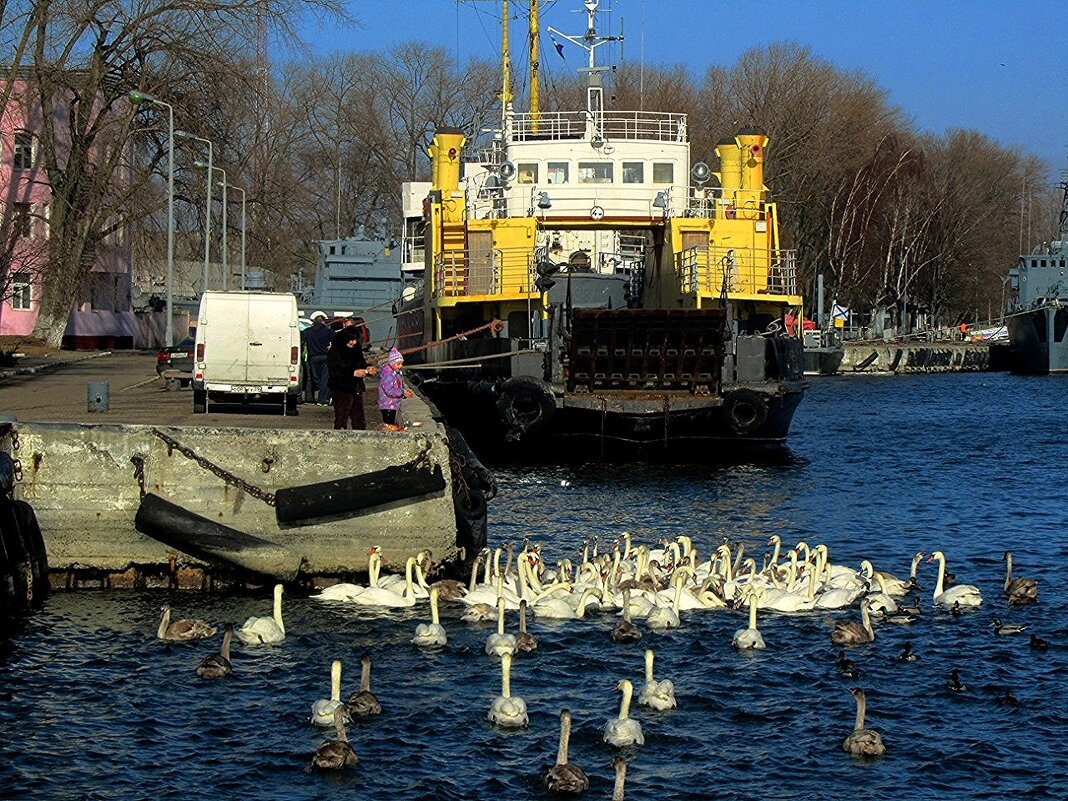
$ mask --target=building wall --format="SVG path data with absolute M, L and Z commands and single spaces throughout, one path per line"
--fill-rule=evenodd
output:
M 28 277 L 29 288 L 13 297 L 9 288 L 0 304 L 0 335 L 29 335 L 34 328 L 40 307 L 42 278 L 47 270 L 52 192 L 42 162 L 38 137 L 43 127 L 41 108 L 34 103 L 28 82 L 17 79 L 10 99 L 0 118 L 0 198 L 3 204 L 3 236 L 0 248 L 6 247 L 20 209 L 30 210 L 24 236 L 19 236 L 13 246 L 9 274 Z M 131 245 L 129 233 L 124 227 L 110 237 L 99 250 L 90 275 L 81 288 L 71 312 L 94 313 L 104 338 L 129 339 L 129 327 L 122 315 L 131 309 Z M 57 103 L 55 119 L 59 151 L 69 140 L 69 120 L 65 108 Z M 16 150 L 21 131 L 30 134 L 30 158 L 26 160 L 25 149 Z M 84 341 L 83 346 L 92 346 L 92 342 Z

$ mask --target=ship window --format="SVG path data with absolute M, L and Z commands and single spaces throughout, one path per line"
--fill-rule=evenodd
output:
M 667 163 L 653 163 L 653 184 L 670 184 L 674 183 L 673 172 L 674 164 L 669 162 Z
M 622 179 L 624 184 L 644 183 L 644 162 L 622 162 Z
M 333 244 L 329 247 L 329 251 L 330 255 L 336 255 L 336 248 Z
M 613 170 L 614 164 L 611 162 L 578 162 L 578 168 L 579 182 L 583 184 L 609 184 L 613 182 Z
M 1045 259 L 1042 259 L 1040 263 L 1041 267 L 1044 268 L 1047 266 L 1046 261 Z
M 569 180 L 569 162 L 548 162 L 547 167 L 547 179 L 549 184 L 566 184 Z
M 520 162 L 517 167 L 518 184 L 536 184 L 538 181 L 538 164 L 533 162 Z

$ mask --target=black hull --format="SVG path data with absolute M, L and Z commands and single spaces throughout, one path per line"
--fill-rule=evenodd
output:
M 740 393 L 727 392 L 724 399 L 666 394 L 648 394 L 584 393 L 566 396 L 551 418 L 510 441 L 508 428 L 499 413 L 496 396 L 489 392 L 474 394 L 466 384 L 430 383 L 422 389 L 451 424 L 458 428 L 481 458 L 497 463 L 524 460 L 563 462 L 599 460 L 686 458 L 712 462 L 731 461 L 762 453 L 783 451 L 794 413 L 804 394 L 801 383 L 768 395 L 745 390 Z M 740 415 L 739 406 L 756 402 L 757 416 Z
M 1065 330 L 1068 326 L 1068 309 L 1048 307 L 1010 316 L 1006 321 L 1010 342 L 1010 368 L 1012 372 L 1020 374 L 1040 375 L 1068 372 L 1068 339 L 1065 335 Z
M 804 374 L 811 376 L 821 375 L 828 376 L 838 374 L 845 353 L 844 348 L 804 348 Z

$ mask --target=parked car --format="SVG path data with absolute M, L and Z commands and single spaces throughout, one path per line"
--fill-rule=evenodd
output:
M 187 337 L 173 346 L 160 349 L 157 354 L 156 370 L 158 375 L 162 375 L 165 370 L 176 370 L 180 372 L 179 381 L 182 387 L 188 386 L 192 381 L 195 341 L 195 337 Z

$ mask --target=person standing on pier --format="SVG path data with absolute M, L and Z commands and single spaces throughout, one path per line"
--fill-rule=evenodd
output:
M 382 367 L 378 390 L 378 403 L 384 425 L 392 427 L 397 427 L 397 418 L 401 403 L 404 398 L 412 397 L 412 392 L 405 386 L 401 370 L 404 362 L 402 353 L 395 347 L 390 350 L 385 363 Z
M 304 335 L 308 358 L 308 366 L 312 381 L 317 391 L 317 405 L 328 405 L 330 400 L 328 354 L 334 333 L 324 322 L 326 315 L 322 312 L 315 312 L 312 316 L 312 326 L 306 331 Z
M 362 394 L 365 390 L 364 376 L 374 374 L 374 368 L 368 368 L 364 355 L 360 336 L 357 327 L 345 327 L 334 335 L 330 345 L 328 358 L 329 388 L 333 397 L 334 415 L 334 429 L 341 430 L 350 427 L 354 430 L 366 429 L 366 422 Z

